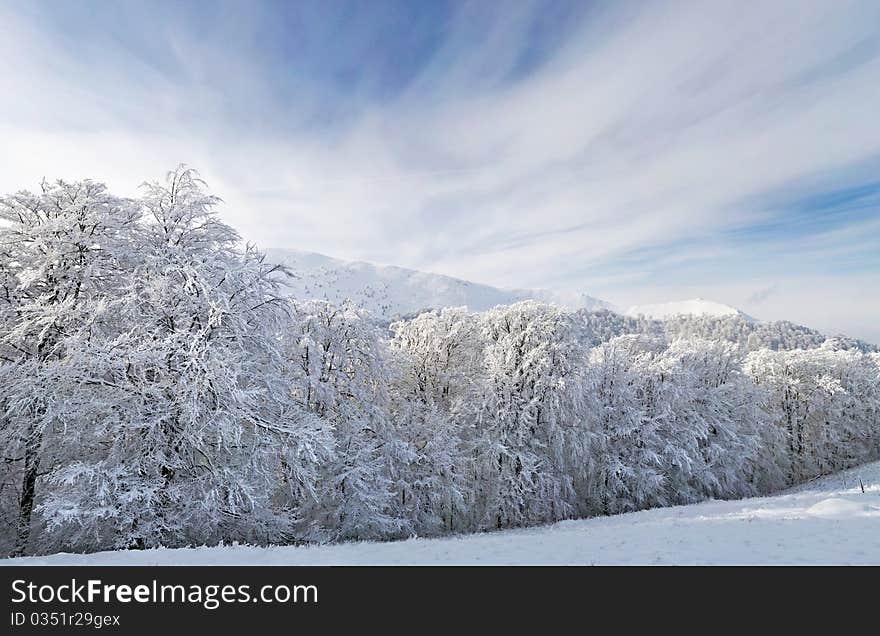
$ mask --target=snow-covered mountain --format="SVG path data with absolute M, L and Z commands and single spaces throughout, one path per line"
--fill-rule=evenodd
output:
M 638 305 L 631 307 L 626 311 L 626 315 L 635 317 L 640 316 L 656 319 L 663 319 L 677 315 L 703 315 L 716 317 L 731 316 L 737 316 L 753 322 L 754 319 L 736 308 L 728 305 L 700 298 L 687 300 L 653 304 Z
M 338 303 L 348 298 L 378 316 L 388 318 L 409 314 L 431 308 L 465 306 L 475 311 L 483 311 L 497 305 L 505 305 L 529 299 L 552 303 L 569 310 L 588 309 L 606 309 L 631 316 L 642 316 L 659 319 L 681 314 L 719 316 L 736 315 L 751 321 L 751 317 L 731 306 L 699 298 L 683 301 L 633 306 L 624 312 L 610 303 L 582 293 L 545 289 L 504 289 L 447 276 L 394 266 L 343 260 L 317 253 L 291 249 L 271 248 L 266 250 L 269 260 L 289 266 L 297 277 L 288 283 L 288 293 L 297 298 L 318 298 Z
M 298 277 L 289 283 L 289 293 L 296 298 L 318 298 L 338 302 L 348 298 L 377 315 L 388 318 L 411 313 L 430 308 L 465 306 L 475 311 L 482 311 L 497 305 L 505 305 L 528 299 L 553 303 L 570 310 L 587 309 L 614 309 L 611 304 L 582 293 L 537 289 L 502 289 L 446 276 L 398 267 L 342 260 L 311 252 L 286 249 L 266 249 L 269 260 L 289 266 Z

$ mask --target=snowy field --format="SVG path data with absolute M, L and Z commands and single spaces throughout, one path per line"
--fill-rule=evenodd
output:
M 0 561 L 4 565 L 380 565 L 531 564 L 880 564 L 880 461 L 804 484 L 775 496 L 732 501 L 718 501 L 576 521 L 567 521 L 548 526 L 453 538 L 409 540 L 385 543 L 368 542 L 316 547 L 230 547 L 108 552 L 85 555 L 63 554 Z M 865 485 L 863 494 L 858 479 Z

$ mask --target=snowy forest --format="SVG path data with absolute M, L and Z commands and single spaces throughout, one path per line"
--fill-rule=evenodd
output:
M 39 192 L 23 191 L 0 198 L 0 553 L 10 555 L 240 543 L 264 545 L 411 537 L 486 531 L 694 502 L 767 493 L 880 457 L 880 354 L 870 344 L 842 337 L 830 338 L 790 323 L 757 323 L 742 319 L 684 316 L 663 321 L 629 318 L 607 311 L 568 311 L 529 300 L 479 313 L 462 308 L 435 308 L 390 323 L 374 319 L 354 304 L 287 298 L 282 283 L 297 273 L 271 263 L 219 218 L 219 201 L 191 169 L 180 167 L 133 198 L 116 197 L 97 181 L 43 183 Z

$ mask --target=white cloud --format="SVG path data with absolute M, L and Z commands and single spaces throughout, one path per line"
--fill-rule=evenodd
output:
M 527 44 L 527 15 L 517 12 L 495 26 L 479 46 L 462 54 L 456 31 L 406 93 L 392 101 L 357 105 L 358 118 L 324 130 L 285 126 L 284 116 L 298 122 L 315 104 L 307 93 L 300 103 L 271 103 L 270 75 L 250 61 L 174 32 L 160 33 L 192 82 L 176 83 L 117 46 L 113 67 L 96 68 L 77 60 L 38 28 L 9 15 L 0 40 L 0 70 L 13 97 L 0 101 L 0 191 L 35 186 L 40 177 L 96 177 L 125 192 L 182 161 L 198 167 L 227 205 L 225 215 L 245 236 L 267 246 L 287 246 L 432 270 L 498 285 L 578 287 L 626 304 L 698 295 L 747 304 L 755 289 L 788 280 L 756 313 L 792 310 L 804 322 L 858 330 L 880 321 L 880 307 L 856 299 L 866 280 L 830 272 L 806 285 L 796 269 L 776 272 L 773 281 L 723 282 L 708 290 L 678 274 L 660 289 L 638 285 L 640 276 L 669 262 L 729 253 L 729 248 L 699 243 L 724 229 L 751 224 L 768 212 L 743 204 L 768 191 L 840 171 L 880 155 L 880 81 L 880 47 L 876 35 L 880 5 L 868 2 L 682 2 L 617 7 L 591 17 L 538 72 L 511 81 L 515 53 Z M 664 261 L 609 275 L 600 270 L 633 250 L 676 244 Z M 229 102 L 245 94 L 264 105 L 259 113 L 281 118 L 278 126 L 229 116 Z M 815 295 L 834 296 L 843 308 L 837 315 L 817 306 Z

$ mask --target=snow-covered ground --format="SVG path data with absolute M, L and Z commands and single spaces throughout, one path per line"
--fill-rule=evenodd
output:
M 0 564 L 61 565 L 329 565 L 581 564 L 880 564 L 880 461 L 802 485 L 775 496 L 732 501 L 718 501 L 561 523 L 534 528 L 439 539 L 416 539 L 385 543 L 366 542 L 317 547 L 227 547 L 111 552 L 84 555 L 62 554 L 6 560 Z

